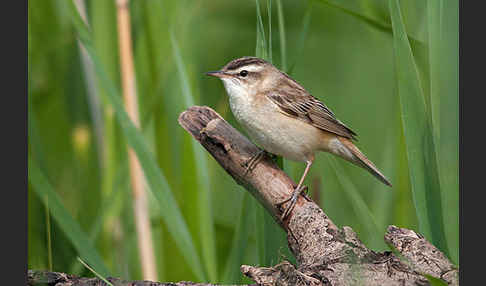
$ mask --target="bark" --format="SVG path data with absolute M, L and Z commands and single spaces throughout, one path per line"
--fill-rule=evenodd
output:
M 91 278 L 79 277 L 58 272 L 38 271 L 29 270 L 28 273 L 27 285 L 32 286 L 36 285 L 63 286 L 102 286 L 109 285 L 100 279 L 96 278 Z M 213 286 L 217 286 L 214 284 L 199 283 L 184 281 L 174 283 L 172 282 L 167 282 L 163 283 L 147 281 L 128 281 L 116 278 L 107 277 L 106 280 L 115 286 Z
M 446 256 L 419 234 L 414 231 L 389 225 L 384 239 L 395 251 L 376 252 L 366 247 L 350 227 L 337 227 L 318 205 L 310 199 L 300 196 L 293 210 L 285 220 L 280 219 L 288 203 L 281 206 L 278 203 L 288 198 L 292 193 L 296 185 L 276 164 L 266 153 L 263 158 L 250 172 L 246 172 L 245 162 L 259 151 L 257 147 L 229 124 L 211 108 L 194 106 L 181 114 L 178 122 L 203 146 L 237 183 L 243 186 L 262 204 L 275 220 L 287 233 L 288 244 L 297 261 L 297 265 L 284 261 L 272 267 L 261 267 L 242 265 L 240 271 L 259 285 L 374 285 L 431 285 L 426 276 L 439 279 L 446 285 L 459 285 L 459 269 L 448 260 Z M 116 285 L 212 285 L 187 282 L 142 284 L 147 282 L 139 282 L 132 284 L 126 281 Z M 31 279 L 31 272 L 29 272 L 29 281 L 36 281 L 35 277 Z M 100 285 L 87 283 L 70 285 Z
M 414 231 L 393 226 L 389 226 L 384 240 L 395 248 L 397 254 L 389 251 L 379 253 L 369 249 L 360 241 L 356 233 L 349 227 L 338 228 L 316 203 L 301 196 L 289 217 L 283 222 L 281 215 L 287 204 L 279 207 L 278 203 L 289 197 L 293 191 L 295 184 L 273 161 L 270 157 L 265 155 L 262 161 L 250 172 L 246 174 L 244 163 L 260 150 L 256 146 L 229 124 L 211 108 L 194 106 L 180 115 L 179 122 L 215 159 L 235 180 L 239 184 L 243 185 L 266 208 L 276 221 L 287 233 L 289 247 L 299 264 L 295 266 L 285 261 L 273 267 L 257 267 L 242 265 L 241 271 L 257 283 L 263 285 L 351 285 L 355 284 L 368 285 L 427 285 L 428 281 L 424 274 L 430 275 L 452 285 L 458 285 L 458 269 L 434 246 Z

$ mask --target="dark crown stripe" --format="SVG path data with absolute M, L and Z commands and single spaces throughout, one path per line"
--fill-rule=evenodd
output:
M 246 66 L 252 64 L 263 64 L 267 62 L 259 58 L 253 57 L 243 57 L 245 58 L 240 58 L 232 61 L 226 66 L 226 70 L 235 70 L 241 67 Z

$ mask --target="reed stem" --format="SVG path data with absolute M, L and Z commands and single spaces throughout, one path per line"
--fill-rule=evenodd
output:
M 130 177 L 132 189 L 134 215 L 137 234 L 137 239 L 141 265 L 142 269 L 143 279 L 157 281 L 157 275 L 151 229 L 148 211 L 147 196 L 144 187 L 144 175 L 137 157 L 133 149 L 129 148 L 129 155 Z M 129 0 L 117 0 L 117 14 L 121 71 L 122 91 L 126 110 L 134 125 L 140 128 L 136 87 L 131 39 L 129 4 Z

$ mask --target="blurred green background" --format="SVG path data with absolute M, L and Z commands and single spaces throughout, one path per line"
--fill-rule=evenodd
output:
M 28 268 L 52 270 L 87 276 L 93 275 L 76 258 L 81 257 L 100 274 L 133 280 L 142 278 L 134 220 L 127 151 L 127 143 L 136 149 L 147 179 L 150 218 L 159 281 L 205 281 L 225 283 L 249 282 L 239 271 L 240 264 L 271 266 L 286 258 L 295 261 L 288 249 L 285 235 L 249 194 L 232 180 L 224 171 L 177 123 L 178 115 L 192 104 L 210 106 L 241 131 L 229 108 L 226 94 L 220 81 L 203 75 L 207 71 L 218 69 L 234 58 L 257 54 L 265 57 L 287 72 L 333 111 L 338 118 L 358 133 L 358 146 L 393 183 L 391 190 L 361 169 L 326 154 L 319 154 L 306 180 L 311 195 L 338 226 L 350 225 L 367 246 L 378 251 L 389 250 L 382 237 L 390 224 L 419 231 L 449 256 L 454 263 L 459 264 L 458 107 L 458 0 L 388 0 L 242 1 L 130 0 L 132 42 L 141 127 L 138 133 L 128 121 L 122 107 L 116 0 L 84 0 L 87 26 L 81 21 L 75 5 L 69 0 L 36 0 L 28 3 L 29 119 Z M 294 180 L 299 180 L 305 165 L 284 160 L 284 167 Z

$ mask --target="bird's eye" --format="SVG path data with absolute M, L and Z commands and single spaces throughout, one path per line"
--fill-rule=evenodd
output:
M 248 75 L 248 71 L 246 70 L 242 70 L 239 74 L 241 75 L 239 76 L 246 77 Z

